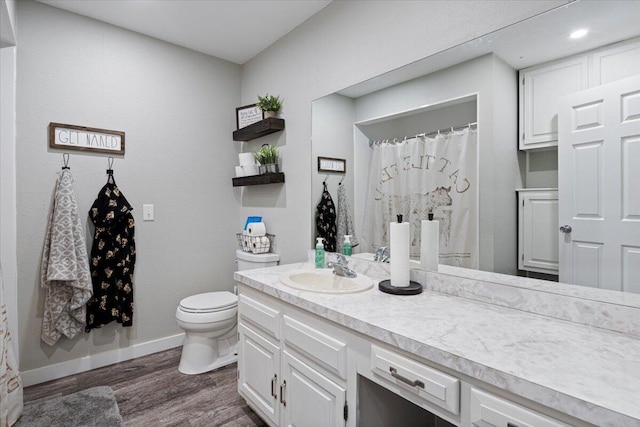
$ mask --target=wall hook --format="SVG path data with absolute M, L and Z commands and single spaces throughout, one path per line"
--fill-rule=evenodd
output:
M 69 165 L 68 167 L 69 158 L 69 154 L 67 153 L 63 153 L 63 165 L 62 169 L 70 169 Z
M 112 157 L 108 157 L 108 167 L 107 171 L 106 171 L 108 175 L 113 175 L 113 171 L 112 166 L 113 166 L 114 158 Z
M 108 168 L 106 171 L 106 172 L 108 176 L 107 182 L 115 185 L 115 181 L 113 177 L 113 172 L 112 165 L 113 167 L 114 158 L 113 157 L 109 157 L 108 160 Z

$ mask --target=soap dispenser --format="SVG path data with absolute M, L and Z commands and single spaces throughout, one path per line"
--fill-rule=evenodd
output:
M 351 256 L 352 254 L 352 249 L 351 240 L 350 242 L 351 235 L 344 235 L 343 252 L 344 256 Z
M 325 268 L 325 251 L 323 243 L 323 238 L 321 237 L 317 237 L 317 243 L 315 249 L 315 268 Z

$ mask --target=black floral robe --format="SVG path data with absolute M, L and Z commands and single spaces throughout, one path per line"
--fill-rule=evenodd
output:
M 89 216 L 95 227 L 95 231 L 91 254 L 90 266 L 93 289 L 93 296 L 87 304 L 87 323 L 85 331 L 100 327 L 114 320 L 126 327 L 132 325 L 134 305 L 133 298 L 133 276 L 136 257 L 134 236 L 135 224 L 131 211 L 133 209 L 111 178 L 108 183 L 102 188 L 89 212 Z
M 325 250 L 329 252 L 336 252 L 336 236 L 337 232 L 336 227 L 336 209 L 332 197 L 328 191 L 326 183 L 323 183 L 324 188 L 322 193 L 321 200 L 317 206 L 316 211 L 316 231 L 317 237 L 322 237 L 323 239 Z

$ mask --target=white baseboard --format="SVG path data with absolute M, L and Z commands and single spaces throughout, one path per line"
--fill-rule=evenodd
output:
M 27 371 L 21 372 L 21 378 L 25 387 L 84 372 L 94 369 L 129 360 L 162 351 L 181 346 L 184 338 L 184 333 L 180 333 L 175 335 L 122 348 L 107 351 L 76 359 L 47 366 Z

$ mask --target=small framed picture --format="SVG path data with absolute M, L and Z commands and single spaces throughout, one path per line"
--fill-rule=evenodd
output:
M 346 159 L 334 158 L 326 157 L 322 157 L 318 156 L 318 172 L 323 172 L 346 173 Z
M 236 108 L 237 129 L 240 129 L 260 121 L 264 119 L 264 114 L 262 110 L 255 104 L 244 106 Z

